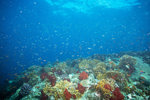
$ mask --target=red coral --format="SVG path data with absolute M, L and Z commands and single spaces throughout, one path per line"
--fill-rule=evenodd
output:
M 86 88 L 87 87 L 84 87 L 80 84 L 78 82 L 78 87 L 76 89 L 82 94 L 85 92 Z
M 108 84 L 106 84 L 105 83 L 104 88 L 109 90 L 112 91 L 111 86 Z
M 70 100 L 70 99 L 72 96 L 70 92 L 69 92 L 66 88 L 64 92 L 65 98 L 66 100 Z
M 45 73 L 42 73 L 40 77 L 42 81 L 48 76 L 48 74 L 44 72 Z
M 47 100 L 48 98 L 48 97 L 43 91 L 42 89 L 41 93 L 41 97 L 40 100 Z
M 47 77 L 51 83 L 52 86 L 55 86 L 56 81 L 56 77 L 53 75 L 51 75 Z
M 82 80 L 83 80 L 88 78 L 88 74 L 84 71 L 81 73 L 80 74 L 79 79 Z
M 114 89 L 113 94 L 114 96 L 109 99 L 111 100 L 124 100 L 124 97 L 121 93 L 119 88 L 115 88 L 115 91 Z

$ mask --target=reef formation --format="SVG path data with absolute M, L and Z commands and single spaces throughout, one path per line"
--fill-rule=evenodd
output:
M 8 84 L 7 89 L 4 94 L 6 100 L 15 100 L 19 98 L 21 100 L 149 100 L 150 98 L 150 67 L 149 60 L 145 60 L 145 55 L 140 52 L 140 56 L 139 53 L 124 53 L 108 55 L 101 55 L 97 54 L 87 58 L 81 58 L 62 62 L 58 62 L 53 64 L 42 66 L 33 65 L 19 75 L 17 79 L 10 80 L 14 82 Z M 18 87 L 14 89 L 11 87 L 18 84 Z M 12 94 L 6 96 L 7 93 Z M 149 56 L 150 58 L 150 55 L 146 55 Z

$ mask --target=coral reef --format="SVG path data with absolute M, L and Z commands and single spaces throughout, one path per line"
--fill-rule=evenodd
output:
M 94 55 L 92 59 L 92 57 L 75 59 L 75 60 L 70 59 L 66 61 L 53 63 L 53 65 L 49 62 L 45 65 L 39 66 L 33 65 L 23 72 L 19 74 L 15 74 L 16 79 L 7 81 L 7 87 L 5 90 L 6 94 L 2 93 L 2 95 L 9 95 L 6 100 L 35 100 L 39 99 L 44 100 L 82 100 L 124 100 L 122 99 L 129 100 L 149 100 L 150 98 L 149 94 L 150 88 L 149 86 L 150 82 L 150 78 L 149 71 L 150 73 L 149 65 L 143 61 L 143 54 L 138 55 L 135 53 L 126 53 L 132 55 L 125 55 L 125 53 L 120 54 L 104 55 Z M 144 55 L 148 59 L 149 55 Z M 119 59 L 120 55 L 122 57 Z

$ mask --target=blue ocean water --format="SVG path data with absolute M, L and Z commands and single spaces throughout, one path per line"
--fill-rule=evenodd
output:
M 94 54 L 106 54 L 117 53 L 127 51 L 149 51 L 150 49 L 150 0 L 85 0 L 27 0 L 1 0 L 0 3 L 0 70 L 1 84 L 4 80 L 14 78 L 14 74 L 22 71 L 26 69 L 32 65 L 43 65 L 49 62 L 62 61 L 69 59 L 73 59 L 90 56 Z

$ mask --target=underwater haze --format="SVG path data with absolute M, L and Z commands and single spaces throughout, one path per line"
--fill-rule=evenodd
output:
M 89 57 L 95 54 L 109 55 L 113 54 L 117 54 L 123 52 L 130 52 L 134 53 L 139 52 L 150 52 L 150 0 L 0 0 L 0 70 L 1 86 L 5 85 L 8 82 L 13 79 L 20 73 L 24 71 L 33 65 L 44 66 L 49 63 L 55 66 L 55 63 L 62 62 L 67 60 L 71 60 Z

